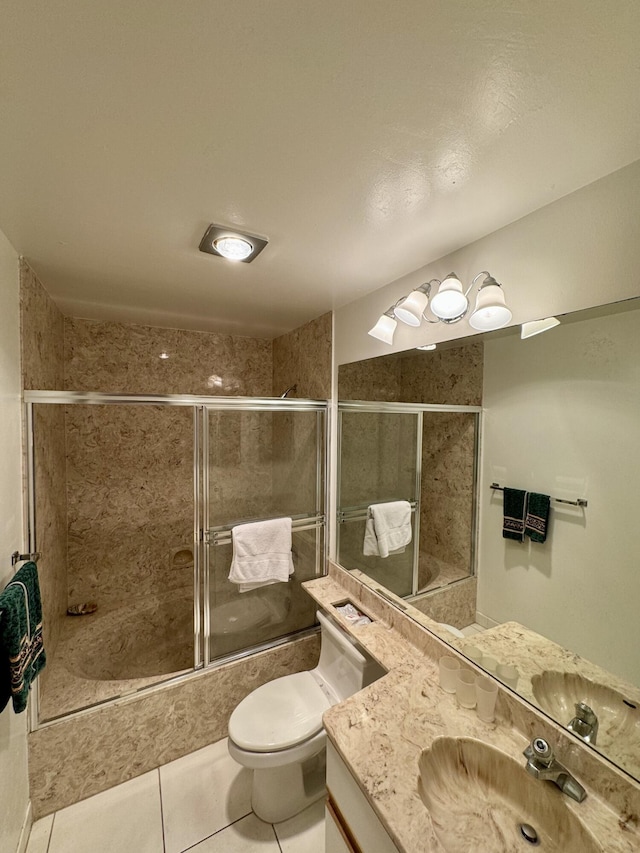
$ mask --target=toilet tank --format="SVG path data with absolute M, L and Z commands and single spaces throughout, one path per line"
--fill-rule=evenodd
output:
M 316 615 L 321 627 L 321 646 L 320 659 L 318 665 L 313 672 L 324 681 L 335 695 L 338 702 L 350 696 L 365 686 L 365 673 L 370 673 L 371 659 L 358 649 L 348 635 L 321 613 L 317 611 Z

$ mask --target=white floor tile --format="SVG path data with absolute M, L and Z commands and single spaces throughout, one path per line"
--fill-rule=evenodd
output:
M 282 853 L 324 853 L 325 847 L 325 808 L 324 797 L 299 814 L 286 821 L 275 824 L 275 829 Z
M 162 853 L 163 845 L 158 772 L 152 771 L 57 812 L 55 816 L 48 853 L 141 853 Z
M 160 773 L 166 853 L 179 853 L 250 813 L 251 772 L 237 764 L 228 754 L 226 739 L 159 768 Z
M 189 850 L 189 853 L 281 853 L 272 825 L 261 821 L 255 815 L 251 814 L 217 833 Z M 314 853 L 310 849 L 308 853 Z
M 33 823 L 30 835 L 26 853 L 47 853 L 51 831 L 55 815 L 51 814 Z

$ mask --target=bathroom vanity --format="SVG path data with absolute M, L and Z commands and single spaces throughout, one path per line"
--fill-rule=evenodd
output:
M 324 724 L 329 740 L 327 755 L 327 852 L 400 853 L 460 853 L 473 848 L 488 853 L 529 848 L 533 842 L 526 835 L 532 829 L 546 849 L 566 853 L 631 853 L 639 850 L 640 786 L 607 761 L 581 744 L 577 738 L 538 712 L 504 686 L 500 686 L 495 723 L 484 723 L 474 711 L 459 707 L 454 696 L 443 692 L 438 683 L 437 660 L 452 650 L 437 637 L 389 605 L 380 595 L 334 564 L 328 576 L 305 584 L 308 593 L 387 670 L 387 675 L 325 713 Z M 564 766 L 587 790 L 587 798 L 580 804 L 566 796 L 553 783 L 536 779 L 525 770 L 524 750 L 535 736 L 547 740 Z M 350 626 L 332 606 L 348 598 L 373 620 L 370 624 Z

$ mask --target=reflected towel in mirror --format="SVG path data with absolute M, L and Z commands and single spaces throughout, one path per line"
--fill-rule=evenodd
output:
M 369 505 L 363 545 L 363 555 L 368 556 L 379 556 L 385 558 L 394 553 L 401 553 L 412 540 L 411 511 L 411 506 L 409 502 L 403 500 Z

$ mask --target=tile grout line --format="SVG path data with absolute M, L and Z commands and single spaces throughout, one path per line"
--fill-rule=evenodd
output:
M 276 829 L 275 824 L 271 824 L 274 834 L 278 848 L 279 853 L 283 853 L 282 848 L 280 844 L 280 840 L 277 833 Z
M 236 819 L 230 823 L 203 838 L 191 845 L 181 851 L 181 853 L 188 853 L 188 851 L 192 850 L 204 841 L 214 837 L 239 822 L 250 816 L 254 812 L 250 811 L 248 813 Z
M 159 766 L 157 769 L 158 778 L 158 782 L 160 805 L 160 809 L 161 829 L 162 833 L 163 853 L 166 853 L 166 841 L 165 834 L 164 815 L 164 811 L 162 793 L 162 788 L 160 770 Z

